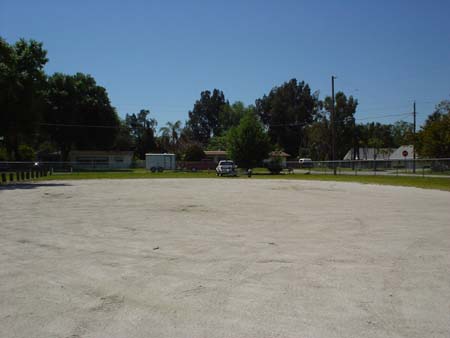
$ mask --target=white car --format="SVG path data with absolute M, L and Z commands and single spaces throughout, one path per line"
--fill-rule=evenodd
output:
M 237 176 L 236 169 L 236 167 L 233 161 L 231 160 L 221 160 L 216 168 L 216 172 L 217 176 L 229 175 L 230 176 Z
M 299 161 L 300 167 L 303 168 L 312 168 L 313 166 L 313 161 L 309 158 L 300 158 Z

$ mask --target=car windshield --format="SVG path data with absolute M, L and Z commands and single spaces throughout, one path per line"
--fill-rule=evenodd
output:
M 224 166 L 225 164 L 225 166 L 228 165 L 233 165 L 234 163 L 230 161 L 224 161 L 220 162 L 220 165 Z

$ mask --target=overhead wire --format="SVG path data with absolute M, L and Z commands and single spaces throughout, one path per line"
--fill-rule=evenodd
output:
M 59 127 L 63 127 L 86 128 L 94 128 L 113 129 L 117 129 L 121 126 L 101 125 L 80 124 L 60 123 L 38 123 L 42 126 Z M 378 115 L 363 117 L 353 119 L 356 121 L 372 120 L 382 118 L 393 117 L 397 117 L 410 115 L 413 113 L 407 112 L 409 113 L 404 113 L 388 114 Z M 273 127 L 289 126 L 293 127 L 304 126 L 310 124 L 310 122 L 304 122 L 300 123 L 294 123 L 272 124 L 267 125 Z M 336 122 L 341 122 L 347 119 L 339 119 L 341 120 L 336 120 Z

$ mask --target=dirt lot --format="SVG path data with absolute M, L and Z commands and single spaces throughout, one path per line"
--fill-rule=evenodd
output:
M 158 337 L 306 337 L 310 338 L 357 337 L 450 337 L 450 192 L 330 182 L 224 179 L 220 180 L 166 180 L 99 180 L 43 183 L 39 185 L 0 189 L 0 337 L 87 337 L 91 338 Z

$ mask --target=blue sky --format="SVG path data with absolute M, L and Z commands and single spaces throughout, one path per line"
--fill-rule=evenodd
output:
M 161 126 L 167 121 L 184 120 L 202 90 L 220 88 L 231 102 L 238 100 L 250 105 L 273 87 L 293 78 L 306 81 L 313 90 L 320 90 L 321 99 L 330 94 L 330 75 L 337 75 L 336 90 L 341 90 L 358 98 L 360 105 L 356 115 L 360 122 L 377 121 L 392 122 L 398 119 L 411 119 L 411 115 L 377 118 L 381 115 L 411 113 L 413 100 L 417 100 L 418 122 L 422 122 L 440 100 L 450 98 L 450 0 L 418 1 L 413 0 L 383 1 L 363 0 L 355 1 L 290 1 L 286 0 L 272 1 L 116 1 L 12 1 L 0 0 L 0 34 L 11 43 L 22 37 L 43 41 L 50 60 L 45 70 L 50 74 L 57 71 L 67 73 L 83 72 L 93 75 L 99 84 L 107 88 L 112 102 L 121 116 L 145 108 L 150 110 Z

